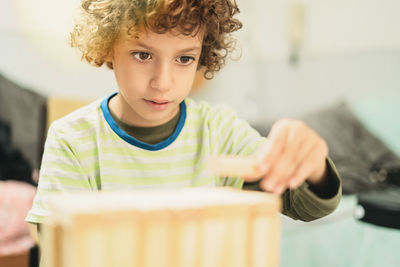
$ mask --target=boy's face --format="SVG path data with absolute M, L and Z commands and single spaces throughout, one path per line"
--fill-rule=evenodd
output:
M 119 94 L 111 100 L 110 107 L 115 114 L 124 121 L 136 126 L 149 127 L 161 125 L 174 117 L 179 111 L 179 105 L 190 92 L 196 72 L 202 45 L 202 36 L 201 32 L 196 36 L 183 36 L 174 31 L 163 34 L 158 34 L 150 31 L 141 30 L 136 36 L 123 35 L 117 40 L 109 57 L 109 61 L 112 62 L 115 75 L 119 90 Z

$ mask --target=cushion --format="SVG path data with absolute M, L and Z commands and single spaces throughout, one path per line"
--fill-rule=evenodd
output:
M 0 218 L 2 218 L 0 221 L 0 255 L 4 255 L 21 253 L 30 249 L 35 244 L 29 234 L 28 224 L 23 221 L 32 205 L 34 196 L 36 192 L 36 188 L 33 186 L 22 182 L 12 181 L 0 181 Z
M 40 94 L 24 88 L 9 80 L 0 74 L 0 119 L 8 123 L 11 127 L 11 141 L 16 148 L 20 150 L 33 168 L 37 168 L 40 166 L 40 162 L 43 151 L 46 125 L 46 98 Z

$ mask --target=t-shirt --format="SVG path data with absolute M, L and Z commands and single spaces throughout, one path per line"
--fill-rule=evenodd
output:
M 266 142 L 266 138 L 261 136 L 243 120 L 239 119 L 233 111 L 225 105 L 211 106 L 204 102 L 196 102 L 189 98 L 185 99 L 180 105 L 179 120 L 173 132 L 167 139 L 155 144 L 149 144 L 136 139 L 120 128 L 111 115 L 108 104 L 114 94 L 104 99 L 96 101 L 54 122 L 49 129 L 44 151 L 38 187 L 33 206 L 25 220 L 32 223 L 42 223 L 49 213 L 46 203 L 46 194 L 65 191 L 105 191 L 139 189 L 154 189 L 192 187 L 205 187 L 228 186 L 239 188 L 243 187 L 243 180 L 239 178 L 216 177 L 209 171 L 208 162 L 210 156 L 229 154 L 246 156 L 253 154 Z M 334 210 L 340 198 L 340 181 L 336 195 L 328 199 L 322 199 L 311 192 L 306 183 L 297 190 L 288 190 L 284 196 L 283 213 L 297 219 L 308 219 L 325 215 Z
M 241 188 L 243 181 L 238 178 L 222 178 L 212 175 L 208 168 L 208 160 L 210 155 L 228 154 L 247 155 L 254 153 L 267 139 L 262 137 L 244 121 L 237 118 L 231 109 L 223 105 L 212 107 L 205 103 L 195 103 L 192 99 L 187 99 L 180 104 L 180 118 L 172 136 L 156 144 L 149 144 L 139 141 L 122 130 L 113 119 L 108 108 L 108 101 L 113 95 L 101 101 L 97 101 L 70 114 L 52 124 L 48 133 L 41 168 L 37 194 L 32 208 L 27 217 L 27 221 L 35 223 L 41 223 L 44 217 L 49 215 L 44 196 L 49 193 L 64 191 L 74 191 L 119 190 L 153 188 L 173 188 L 201 186 L 229 186 Z

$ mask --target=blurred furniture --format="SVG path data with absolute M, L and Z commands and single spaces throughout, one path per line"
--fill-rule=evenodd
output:
M 0 179 L 0 218 L 0 266 L 11 267 L 27 267 L 30 263 L 31 254 L 30 251 L 34 248 L 34 244 L 28 233 L 28 225 L 24 221 L 27 212 L 31 207 L 34 194 L 36 190 L 34 186 L 35 182 L 32 178 L 31 170 L 38 170 L 42 154 L 45 134 L 47 98 L 26 88 L 22 87 L 6 78 L 0 74 L 0 121 L 9 127 L 9 131 L 3 132 L 10 135 L 5 139 L 9 140 L 7 151 L 3 156 L 7 156 L 14 155 L 15 160 L 22 160 L 28 164 L 28 173 L 23 172 L 23 178 L 20 170 L 22 165 L 15 162 L 9 162 L 7 166 L 7 171 L 3 170 Z M 6 158 L 1 158 L 3 164 Z M 19 168 L 14 170 L 11 168 Z
M 370 223 L 374 225 L 391 228 L 398 229 L 400 230 L 400 187 L 395 186 L 382 190 L 372 191 L 360 194 L 358 194 L 357 199 L 357 205 L 355 213 L 356 218 L 362 221 Z
M 9 267 L 28 267 L 29 265 L 29 252 L 28 250 L 23 252 L 14 254 L 0 256 L 0 266 Z
M 366 98 L 331 106 L 324 109 L 313 112 L 302 117 L 328 142 L 331 157 L 335 163 L 343 180 L 343 190 L 344 194 L 337 210 L 327 217 L 309 223 L 297 222 L 283 216 L 281 267 L 317 267 L 321 266 L 328 267 L 346 266 L 353 267 L 395 267 L 400 266 L 400 258 L 397 252 L 400 247 L 399 212 L 399 200 L 400 188 L 399 183 L 400 149 L 400 124 L 399 117 L 393 114 L 400 114 L 400 94 L 390 95 L 377 94 Z M 360 211 L 360 206 L 367 204 L 375 213 L 371 215 L 371 209 Z
M 47 129 L 53 121 L 62 117 L 81 107 L 90 103 L 90 101 L 86 101 L 81 99 L 73 99 L 67 98 L 53 97 L 49 97 L 47 101 L 47 119 L 46 121 Z
M 15 83 L 0 74 L 0 122 L 4 123 L 2 133 L 10 136 L 0 136 L 7 142 L 9 154 L 12 152 L 16 159 L 26 162 L 32 174 L 23 172 L 24 176 L 22 178 L 21 164 L 8 163 L 7 171 L 0 172 L 0 218 L 8 218 L 0 220 L 0 267 L 34 267 L 38 265 L 38 249 L 34 244 L 28 233 L 27 225 L 24 221 L 26 214 L 31 207 L 36 188 L 32 185 L 36 185 L 47 129 L 49 124 L 53 121 L 88 103 L 88 101 L 56 98 L 48 98 Z M 6 159 L 0 157 L 4 164 Z M 12 168 L 20 168 L 13 172 Z M 11 147 L 16 150 L 9 151 Z
M 15 147 L 21 151 L 24 156 L 29 162 L 32 168 L 39 168 L 44 145 L 46 125 L 46 117 L 47 97 L 41 95 L 33 91 L 18 85 L 0 74 L 0 120 L 10 123 L 12 136 L 11 141 Z
M 36 189 L 36 188 L 28 183 L 9 180 L 10 181 L 0 181 L 0 262 L 0 266 L 15 267 L 27 267 L 29 262 L 30 250 L 35 244 L 29 234 L 28 225 L 24 220 L 26 215 L 32 204 Z

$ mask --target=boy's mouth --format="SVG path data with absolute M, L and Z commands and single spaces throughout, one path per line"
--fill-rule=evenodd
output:
M 153 100 L 144 99 L 144 100 L 148 105 L 154 109 L 158 110 L 162 110 L 166 108 L 171 102 L 167 100 L 161 100 L 157 99 Z

